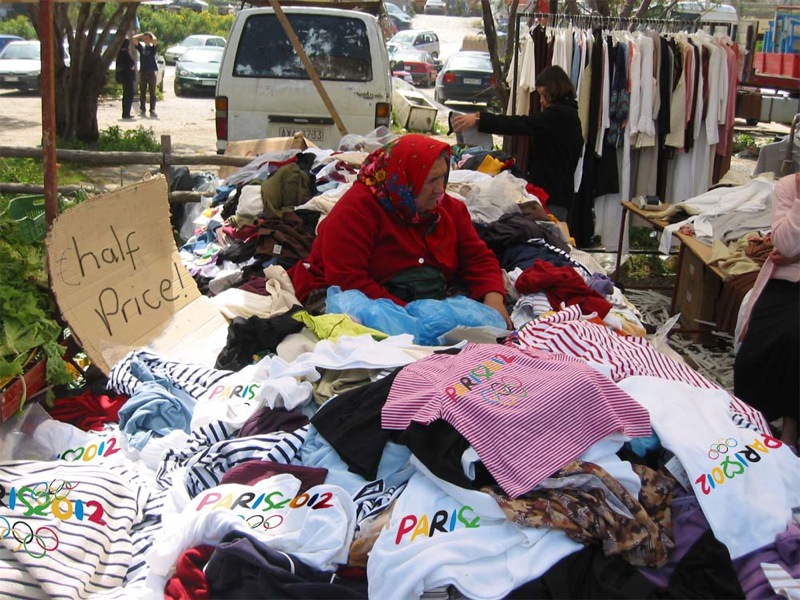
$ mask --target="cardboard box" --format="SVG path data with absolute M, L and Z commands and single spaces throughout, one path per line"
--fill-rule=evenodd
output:
M 696 342 L 710 341 L 710 333 L 714 329 L 716 305 L 722 289 L 722 283 L 718 275 L 695 253 L 688 246 L 682 249 L 679 279 L 676 286 L 673 309 L 674 313 L 681 312 L 681 326 L 698 332 L 690 334 Z
M 316 148 L 315 144 L 304 137 L 303 133 L 299 132 L 291 137 L 284 137 L 234 141 L 228 142 L 224 155 L 229 156 L 255 157 L 264 154 L 289 150 L 296 150 L 300 151 L 305 150 L 311 147 Z M 219 170 L 219 178 L 224 179 L 237 171 L 240 167 L 228 166 L 221 166 Z

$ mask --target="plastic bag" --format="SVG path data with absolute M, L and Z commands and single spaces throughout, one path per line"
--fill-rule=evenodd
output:
M 409 303 L 406 307 L 406 313 L 418 319 L 414 343 L 422 345 L 436 345 L 440 336 L 458 326 L 472 327 L 489 326 L 505 330 L 505 321 L 499 313 L 490 307 L 464 296 L 456 296 L 442 300 L 419 300 Z
M 343 291 L 337 286 L 332 286 L 327 289 L 326 306 L 326 313 L 336 313 L 348 315 L 355 321 L 361 324 L 378 330 L 390 335 L 408 334 L 415 335 L 417 330 L 417 319 L 409 315 L 405 309 L 388 299 L 370 299 L 362 292 L 358 290 L 351 290 Z
M 388 143 L 395 140 L 398 136 L 392 133 L 390 129 L 384 126 L 381 126 L 366 135 L 348 134 L 343 136 L 339 143 L 339 151 L 360 151 L 371 152 L 382 147 Z

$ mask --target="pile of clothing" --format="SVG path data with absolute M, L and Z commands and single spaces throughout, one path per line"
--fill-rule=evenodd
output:
M 354 178 L 362 153 L 307 152 L 300 155 L 262 156 L 227 180 L 181 251 L 186 267 L 230 321 L 227 345 L 201 364 L 190 364 L 140 348 L 116 362 L 100 388 L 56 401 L 46 414 L 34 404 L 8 437 L 0 467 L 0 515 L 7 533 L 0 537 L 0 592 L 9 597 L 124 598 L 348 598 L 759 597 L 797 597 L 800 573 L 800 459 L 772 435 L 761 414 L 650 341 L 637 311 L 589 255 L 573 248 L 520 180 L 507 170 L 493 175 L 463 169 L 451 171 L 448 191 L 464 199 L 481 236 L 497 255 L 507 277 L 514 332 L 470 322 L 454 307 L 453 318 L 420 322 L 360 298 L 357 311 L 313 315 L 297 302 L 286 268 L 306 255 L 317 226 Z M 355 306 L 349 291 L 328 289 L 329 306 Z

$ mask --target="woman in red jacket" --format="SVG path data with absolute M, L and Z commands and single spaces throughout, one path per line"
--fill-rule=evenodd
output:
M 504 284 L 499 261 L 477 234 L 465 205 L 444 193 L 449 169 L 450 145 L 420 134 L 408 134 L 369 155 L 362 166 L 355 183 L 341 198 L 319 227 L 318 236 L 307 259 L 298 263 L 289 271 L 298 299 L 309 306 L 329 286 L 336 285 L 344 290 L 358 289 L 371 299 L 387 298 L 402 306 L 413 300 L 427 298 L 443 298 L 455 288 L 465 289 L 469 296 L 497 310 L 504 318 L 509 327 L 513 329 L 504 302 Z

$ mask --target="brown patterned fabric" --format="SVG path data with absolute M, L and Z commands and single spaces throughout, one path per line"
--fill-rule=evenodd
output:
M 747 238 L 747 245 L 744 250 L 746 256 L 750 258 L 760 265 L 762 265 L 774 248 L 772 241 L 770 236 L 763 237 L 757 236 L 752 236 Z
M 486 487 L 482 490 L 493 496 L 507 517 L 516 524 L 538 528 L 552 528 L 564 531 L 571 539 L 587 545 L 600 543 L 606 556 L 619 555 L 633 566 L 659 567 L 664 565 L 674 545 L 664 528 L 648 514 L 645 505 L 631 495 L 620 483 L 601 467 L 592 463 L 576 460 L 564 467 L 542 482 L 531 492 L 517 499 L 506 497 L 498 486 Z M 663 512 L 669 501 L 669 493 L 663 493 L 667 489 L 672 490 L 667 479 L 648 472 L 647 484 L 642 483 L 645 504 Z

